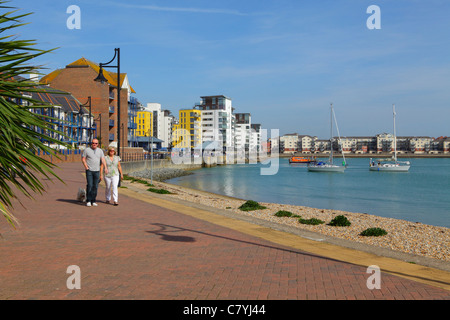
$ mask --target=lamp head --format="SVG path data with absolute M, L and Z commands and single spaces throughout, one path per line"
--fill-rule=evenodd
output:
M 104 83 L 109 81 L 104 77 L 103 73 L 103 69 L 101 65 L 100 67 L 99 73 L 97 77 L 97 78 L 94 79 L 94 81 L 99 82 L 103 84 Z

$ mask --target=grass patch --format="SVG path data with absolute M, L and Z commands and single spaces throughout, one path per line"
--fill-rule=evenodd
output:
M 147 191 L 148 191 L 160 194 L 173 194 L 169 191 L 164 189 L 151 188 L 148 188 Z
M 325 222 L 319 219 L 315 218 L 306 219 L 300 218 L 299 221 L 299 223 L 303 224 L 312 225 L 317 225 L 325 223 Z
M 276 213 L 274 215 L 278 217 L 292 217 L 293 215 L 294 214 L 288 211 L 281 210 Z
M 239 208 L 241 211 L 249 211 L 266 209 L 266 207 L 264 206 L 259 205 L 259 203 L 255 201 L 251 200 L 248 200 L 248 201 L 241 205 Z
M 387 233 L 388 232 L 381 228 L 368 228 L 360 233 L 361 236 L 383 236 L 387 234 Z
M 343 215 L 338 215 L 340 216 L 336 216 L 329 224 L 331 226 L 350 226 L 351 224 L 351 222 Z
M 146 180 L 138 178 L 132 177 L 125 175 L 124 174 L 123 180 L 130 181 L 132 183 L 139 183 L 150 187 L 154 187 L 154 185 L 150 183 Z

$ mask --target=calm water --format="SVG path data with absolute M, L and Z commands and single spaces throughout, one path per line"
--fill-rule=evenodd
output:
M 260 168 L 269 166 L 259 164 L 231 165 L 199 169 L 192 175 L 169 180 L 168 182 L 187 187 L 249 200 L 298 205 L 324 209 L 331 209 L 365 213 L 439 226 L 450 227 L 450 159 L 411 159 L 411 170 L 407 173 L 369 172 L 368 167 L 369 159 L 346 159 L 349 166 L 345 173 L 316 173 L 307 171 L 306 165 L 298 164 L 289 164 L 288 159 L 282 158 L 278 174 L 271 176 L 260 175 Z M 343 160 L 336 159 L 337 164 Z

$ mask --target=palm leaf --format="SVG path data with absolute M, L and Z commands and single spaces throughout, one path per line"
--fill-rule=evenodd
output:
M 31 64 L 32 60 L 53 50 L 41 50 L 34 47 L 36 44 L 35 40 L 17 40 L 16 35 L 8 33 L 24 25 L 22 18 L 27 17 L 30 13 L 20 14 L 13 8 L 5 6 L 6 1 L 0 0 L 0 134 L 0 212 L 9 224 L 13 226 L 17 225 L 17 220 L 7 208 L 12 206 L 12 199 L 17 199 L 17 192 L 21 193 L 28 197 L 32 197 L 36 193 L 41 193 L 45 192 L 45 186 L 41 183 L 42 178 L 56 178 L 62 181 L 54 172 L 55 165 L 38 156 L 38 151 L 46 152 L 57 156 L 54 150 L 49 147 L 50 143 L 70 147 L 49 135 L 55 133 L 65 135 L 61 132 L 57 131 L 51 121 L 52 117 L 31 112 L 33 109 L 46 108 L 52 108 L 52 106 L 32 98 L 32 93 L 45 91 L 36 87 L 35 83 L 20 77 L 38 72 L 42 67 Z M 29 106 L 20 105 L 18 101 L 27 101 Z

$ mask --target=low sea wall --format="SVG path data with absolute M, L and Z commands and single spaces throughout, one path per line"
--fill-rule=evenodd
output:
M 157 181 L 163 181 L 177 177 L 192 174 L 192 170 L 203 168 L 201 164 L 175 164 L 169 159 L 153 159 L 153 166 L 150 160 L 130 162 L 125 162 L 121 164 L 123 173 L 131 176 L 141 178 L 145 178 L 149 179 L 152 178 Z

